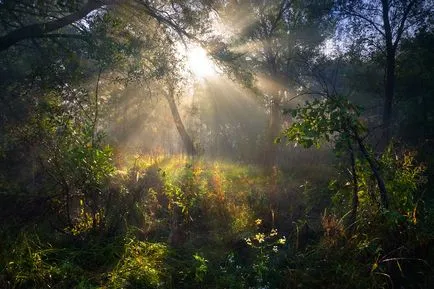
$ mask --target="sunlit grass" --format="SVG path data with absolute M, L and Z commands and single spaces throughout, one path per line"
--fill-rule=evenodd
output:
M 285 174 L 277 169 L 275 174 L 268 174 L 262 167 L 258 166 L 238 163 L 225 160 L 212 160 L 204 158 L 188 158 L 182 155 L 168 157 L 163 155 L 159 156 L 151 156 L 143 155 L 134 157 L 134 163 L 131 159 L 129 163 L 140 168 L 141 174 L 146 175 L 146 170 L 150 168 L 157 168 L 161 175 L 163 183 L 170 184 L 171 188 L 178 187 L 184 202 L 195 202 L 195 206 L 199 206 L 200 216 L 192 215 L 187 217 L 194 223 L 193 227 L 206 226 L 208 231 L 195 231 L 193 235 L 196 239 L 204 236 L 212 240 L 219 240 L 223 242 L 242 237 L 253 229 L 251 225 L 255 219 L 269 215 L 270 199 L 271 191 L 279 199 L 285 200 L 289 197 L 287 188 L 291 187 L 302 193 L 303 189 L 299 186 L 305 183 L 303 179 L 295 180 L 293 185 L 288 187 L 288 180 L 294 179 L 289 173 Z M 297 202 L 296 197 L 291 204 L 285 204 L 289 208 Z M 296 192 L 290 192 L 295 196 Z

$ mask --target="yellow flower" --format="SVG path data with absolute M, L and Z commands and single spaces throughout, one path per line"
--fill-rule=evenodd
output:
M 260 225 L 262 224 L 262 220 L 260 219 L 256 219 L 255 222 L 255 224 L 259 226 Z
M 258 243 L 260 243 L 264 242 L 265 238 L 265 234 L 261 233 L 257 233 L 259 234 L 256 234 L 254 239 L 258 241 Z
M 277 229 L 272 229 L 270 233 L 270 237 L 276 236 L 278 233 L 277 234 Z

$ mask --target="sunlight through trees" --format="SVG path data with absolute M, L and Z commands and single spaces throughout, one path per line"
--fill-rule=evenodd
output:
M 58 1 L 0 0 L 0 289 L 67 288 L 237 289 L 312 288 L 434 288 L 434 58 L 433 1 L 425 0 L 234 0 L 82 0 Z

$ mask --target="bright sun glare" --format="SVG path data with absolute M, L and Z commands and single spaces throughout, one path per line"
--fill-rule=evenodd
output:
M 212 60 L 208 56 L 206 52 L 203 48 L 197 46 L 188 50 L 187 57 L 187 61 L 188 67 L 195 76 L 199 78 L 204 78 L 212 76 L 216 74 L 216 67 Z

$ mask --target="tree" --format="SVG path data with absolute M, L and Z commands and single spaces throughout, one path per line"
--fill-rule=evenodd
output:
M 434 53 L 432 49 L 434 42 L 434 31 L 420 31 L 413 38 L 405 39 L 402 43 L 401 51 L 397 58 L 397 80 L 398 82 L 396 94 L 397 102 L 397 109 L 399 113 L 399 136 L 412 145 L 425 145 L 429 146 L 425 141 L 434 139 L 434 121 L 433 123 L 434 100 L 432 96 L 434 92 Z
M 238 22 L 247 22 L 248 24 L 240 27 L 231 46 L 234 51 L 241 51 L 250 64 L 250 69 L 254 70 L 259 80 L 257 84 L 264 104 L 269 115 L 264 157 L 264 164 L 269 167 L 275 165 L 277 160 L 277 148 L 273 140 L 278 136 L 281 126 L 281 112 L 285 97 L 291 89 L 295 89 L 295 81 L 299 76 L 299 61 L 307 55 L 314 55 L 317 48 L 327 34 L 330 22 L 329 14 L 331 6 L 331 1 L 291 1 L 287 0 L 273 1 L 248 0 L 232 2 L 226 7 L 229 20 L 232 26 L 237 27 Z M 250 19 L 242 19 L 248 10 Z M 320 29 L 318 23 L 322 23 Z
M 48 167 L 46 153 L 55 152 L 56 142 L 61 143 L 65 127 L 71 127 L 71 131 L 77 131 L 90 123 L 94 142 L 98 131 L 105 126 L 104 111 L 104 103 L 111 85 L 149 77 L 156 79 L 162 75 L 162 68 L 159 64 L 159 53 L 173 47 L 174 42 L 180 35 L 193 37 L 192 33 L 200 28 L 201 17 L 208 12 L 205 8 L 194 14 L 195 8 L 203 8 L 213 1 L 189 3 L 182 1 L 76 1 L 0 1 L 0 40 L 1 44 L 0 71 L 0 140 L 0 179 L 8 180 L 0 185 L 8 190 L 8 184 L 20 184 L 20 190 L 32 192 L 38 191 L 37 179 L 43 182 L 51 178 L 44 168 Z M 153 33 L 170 38 L 168 42 L 154 42 L 151 37 Z M 144 60 L 138 66 L 134 60 Z M 56 124 L 47 128 L 44 123 Z M 38 134 L 50 137 L 39 139 Z M 15 182 L 15 178 L 21 178 L 22 182 Z M 143 58 L 143 51 L 150 53 Z M 142 31 L 146 31 L 148 35 L 143 36 Z M 60 183 L 54 179 L 50 183 Z
M 379 169 L 378 165 L 368 150 L 362 134 L 367 130 L 359 119 L 360 113 L 360 108 L 354 105 L 344 97 L 340 95 L 325 93 L 323 99 L 316 99 L 312 101 L 308 101 L 305 105 L 291 111 L 294 120 L 293 124 L 281 133 L 288 141 L 292 141 L 301 144 L 303 147 L 308 148 L 314 145 L 318 147 L 322 141 L 328 141 L 333 140 L 335 146 L 335 150 L 342 152 L 347 152 L 350 156 L 353 187 L 352 221 L 355 221 L 358 201 L 358 183 L 355 162 L 355 153 L 354 146 L 358 146 L 361 154 L 368 164 L 373 176 L 376 180 L 378 187 L 382 206 L 387 209 L 389 205 L 389 199 L 385 183 Z
M 3 92 L 1 101 L 8 107 L 17 102 L 20 91 L 26 91 L 22 95 L 27 95 L 30 89 L 19 86 L 15 89 L 13 87 L 28 77 L 27 81 L 40 87 L 41 96 L 51 90 L 73 90 L 79 86 L 81 91 L 93 90 L 95 95 L 84 107 L 85 115 L 90 106 L 97 109 L 85 118 L 92 118 L 95 134 L 98 127 L 104 127 L 104 121 L 97 121 L 102 116 L 98 92 L 107 88 L 102 84 L 107 82 L 103 78 L 110 78 L 117 83 L 139 82 L 145 79 L 159 80 L 172 68 L 167 67 L 168 62 L 161 59 L 175 53 L 174 44 L 182 37 L 195 38 L 194 34 L 201 31 L 210 8 L 214 1 L 197 1 L 193 3 L 182 1 L 155 1 L 137 0 L 123 1 L 77 0 L 64 2 L 54 1 L 39 1 L 35 3 L 24 1 L 1 1 L 0 6 L 0 52 L 5 56 L 2 61 L 6 64 L 8 75 L 3 76 L 0 88 Z M 177 129 L 181 128 L 179 115 L 176 111 L 175 95 L 170 94 L 175 90 L 171 89 L 169 95 L 159 94 L 163 98 L 169 101 Z M 95 78 L 103 80 L 97 88 L 83 87 L 82 80 Z M 83 102 L 72 93 L 66 103 Z M 187 139 L 185 129 L 180 131 L 183 140 Z M 193 148 L 191 140 L 186 150 L 192 152 Z M 15 107 L 7 114 L 16 115 Z M 22 61 L 23 65 L 17 65 L 13 59 Z M 31 96 L 36 98 L 36 88 L 32 88 L 33 92 Z M 88 93 L 79 94 L 86 99 Z M 31 104 L 18 106 L 29 108 Z M 174 88 L 179 84 L 172 82 Z M 23 55 L 30 60 L 25 61 Z
M 396 56 L 401 40 L 407 33 L 411 33 L 421 27 L 428 24 L 428 17 L 431 17 L 433 6 L 431 1 L 419 0 L 377 0 L 373 1 L 361 0 L 340 0 L 338 4 L 337 8 L 343 20 L 343 25 L 350 24 L 349 28 L 353 34 L 358 39 L 368 40 L 368 44 L 375 47 L 380 40 L 379 49 L 382 51 L 385 57 L 384 69 L 385 73 L 384 84 L 384 102 L 382 119 L 383 119 L 384 138 L 382 143 L 383 149 L 387 144 L 392 136 L 391 131 L 393 108 L 393 104 L 395 100 L 396 62 Z M 366 30 L 366 26 L 370 28 Z
M 187 132 L 185 128 L 184 124 L 179 113 L 175 98 L 176 94 L 176 90 L 175 85 L 171 80 L 167 80 L 167 91 L 163 92 L 168 103 L 175 125 L 184 145 L 185 148 L 188 155 L 196 155 L 197 151 L 192 140 L 190 136 Z

